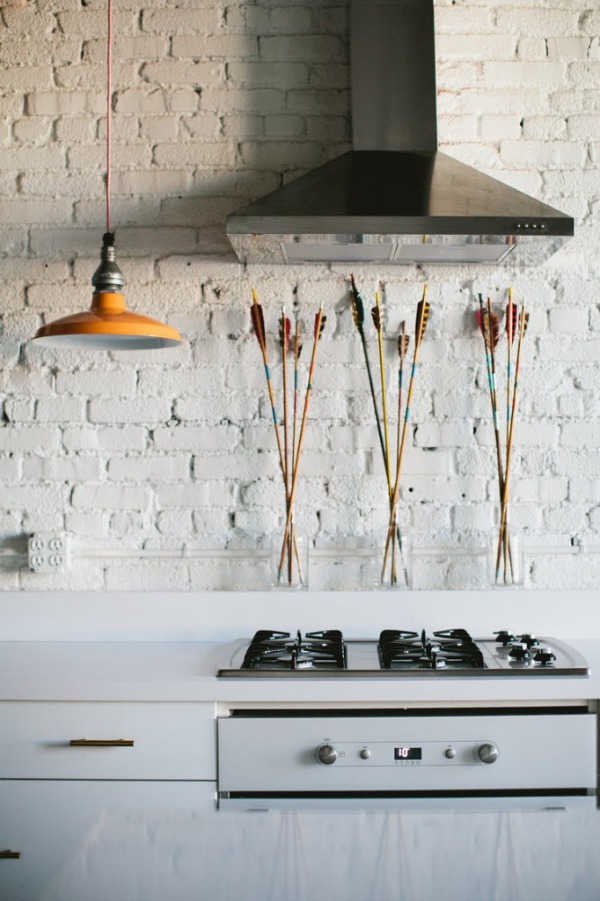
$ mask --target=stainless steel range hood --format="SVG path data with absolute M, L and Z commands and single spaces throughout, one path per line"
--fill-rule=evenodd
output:
M 228 216 L 226 233 L 240 260 L 245 262 L 276 263 L 324 262 L 397 263 L 497 263 L 507 258 L 524 265 L 540 262 L 556 251 L 574 231 L 574 219 L 545 204 L 437 151 L 435 58 L 433 0 L 351 0 L 351 69 L 353 150 L 329 162 Z

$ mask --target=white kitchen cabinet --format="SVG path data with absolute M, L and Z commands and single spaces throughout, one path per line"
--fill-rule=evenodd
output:
M 0 703 L 0 900 L 14 901 L 128 901 L 140 897 L 147 901 L 170 899 L 169 882 L 177 868 L 177 857 L 198 833 L 198 823 L 215 814 L 215 728 L 214 705 L 206 703 L 102 702 L 7 702 Z M 192 897 L 187 886 L 183 897 Z
M 138 897 L 148 901 L 164 901 L 172 896 L 169 891 L 169 880 L 173 881 L 177 870 L 177 859 L 183 848 L 187 851 L 198 830 L 195 825 L 214 810 L 215 785 L 211 782 L 147 782 L 28 780 L 0 780 L 0 850 L 20 856 L 0 858 L 0 898 L 4 901 L 130 901 Z
M 214 704 L 135 702 L 0 702 L 0 778 L 83 779 L 150 779 L 191 780 L 216 778 L 215 727 Z

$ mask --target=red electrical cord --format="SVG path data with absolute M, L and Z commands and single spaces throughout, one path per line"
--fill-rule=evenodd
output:
M 108 14 L 107 39 L 107 100 L 106 115 L 107 119 L 106 126 L 107 141 L 106 156 L 106 232 L 111 233 L 111 154 L 112 132 L 112 41 L 113 33 L 112 10 L 112 0 L 107 0 Z

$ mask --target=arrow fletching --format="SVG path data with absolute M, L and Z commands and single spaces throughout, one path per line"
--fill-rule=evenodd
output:
M 321 313 L 317 313 L 315 317 L 314 334 L 315 340 L 321 337 L 324 329 L 327 317 Z M 319 323 L 319 318 L 320 320 L 320 326 Z
M 291 329 L 291 320 L 283 314 L 280 318 L 279 323 L 279 342 L 284 354 L 288 351 L 290 343 Z
M 302 351 L 303 345 L 300 339 L 300 334 L 295 334 L 292 340 L 292 348 L 294 356 L 299 359 Z
M 251 308 L 251 317 L 253 328 L 260 346 L 262 349 L 265 345 L 265 327 L 263 310 L 260 304 L 256 300 L 255 295 L 253 305 Z
M 364 322 L 364 305 L 355 283 L 354 276 L 350 274 L 351 290 L 352 314 L 356 328 L 360 331 L 362 331 Z
M 529 313 L 523 308 L 520 314 L 519 319 L 519 332 L 521 328 L 521 323 L 524 318 L 523 327 L 523 335 L 525 335 L 528 326 L 529 318 Z
M 498 316 L 492 312 L 491 317 L 488 310 L 483 308 L 478 311 L 477 316 L 478 324 L 484 338 L 486 348 L 491 354 L 495 349 L 499 340 L 499 323 Z
M 517 306 L 512 299 L 512 290 L 509 289 L 509 298 L 506 309 L 506 330 L 509 343 L 512 343 L 518 328 L 517 323 L 518 311 Z
M 377 332 L 381 332 L 381 315 L 379 306 L 375 306 L 371 309 L 371 313 L 374 325 Z
M 417 304 L 417 310 L 415 328 L 416 343 L 419 345 L 423 339 L 427 325 L 430 313 L 430 305 L 426 300 L 427 286 L 424 287 L 422 300 Z
M 401 332 L 398 338 L 398 352 L 401 360 L 403 360 L 408 352 L 408 348 L 410 343 L 410 336 L 405 333 L 405 322 L 401 322 Z

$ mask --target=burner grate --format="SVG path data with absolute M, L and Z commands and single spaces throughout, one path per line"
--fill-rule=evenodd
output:
M 483 669 L 485 665 L 482 652 L 465 629 L 449 629 L 434 632 L 430 637 L 424 630 L 420 633 L 401 630 L 384 630 L 380 635 L 378 645 L 380 665 L 382 669 L 412 669 L 416 670 L 463 669 Z
M 299 630 L 294 637 L 290 633 L 261 630 L 255 634 L 246 652 L 241 669 L 261 670 L 293 670 L 324 669 L 343 670 L 346 666 L 346 651 L 342 633 L 338 630 L 326 630 L 315 632 L 309 632 L 303 635 Z

